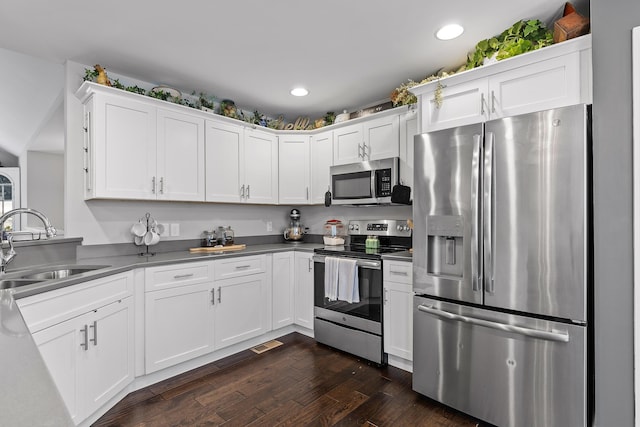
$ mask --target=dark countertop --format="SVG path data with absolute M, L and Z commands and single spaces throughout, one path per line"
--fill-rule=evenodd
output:
M 383 259 L 394 260 L 406 261 L 411 262 L 412 260 L 412 255 L 413 255 L 410 251 L 406 251 L 396 252 L 387 254 L 383 254 L 382 257 Z
M 50 426 L 61 427 L 74 425 L 21 314 L 14 298 L 21 298 L 99 278 L 136 268 L 223 258 L 291 251 L 311 251 L 325 245 L 309 243 L 282 243 L 274 244 L 248 245 L 245 250 L 218 254 L 192 254 L 187 251 L 166 252 L 151 256 L 126 255 L 120 256 L 104 256 L 77 260 L 77 265 L 108 266 L 93 271 L 76 275 L 69 278 L 45 281 L 9 290 L 0 290 L 0 367 L 0 375 L 0 424 L 14 427 L 27 426 Z M 15 270 L 5 275 L 6 279 L 18 277 L 31 269 Z M 43 270 L 47 266 L 39 265 L 37 270 Z

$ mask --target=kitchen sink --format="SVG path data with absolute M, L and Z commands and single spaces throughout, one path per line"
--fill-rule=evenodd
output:
M 40 282 L 42 280 L 26 279 L 9 279 L 5 280 L 0 280 L 0 289 L 10 289 L 15 288 Z
M 19 279 L 24 279 L 36 281 L 59 279 L 65 278 L 99 269 L 109 267 L 106 265 L 94 265 L 90 266 L 76 265 L 71 266 L 55 267 L 52 269 L 37 271 L 33 271 L 19 276 Z

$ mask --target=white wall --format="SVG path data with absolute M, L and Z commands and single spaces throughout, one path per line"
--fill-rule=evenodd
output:
M 32 151 L 28 151 L 27 156 L 26 173 L 27 177 L 26 181 L 27 201 L 25 206 L 43 212 L 49 219 L 53 226 L 62 231 L 64 224 L 64 209 L 63 204 L 64 182 L 64 154 L 50 153 Z M 31 216 L 26 216 L 28 223 L 27 225 L 31 227 L 42 227 L 41 223 L 38 219 Z M 23 184 L 23 192 L 26 188 Z
M 65 234 L 69 237 L 84 237 L 84 245 L 132 242 L 132 237 L 129 231 L 132 224 L 148 212 L 160 223 L 179 223 L 181 235 L 166 239 L 200 239 L 202 231 L 229 225 L 235 230 L 237 236 L 280 235 L 289 222 L 289 213 L 293 206 L 269 206 L 238 204 L 96 200 L 88 201 L 83 200 L 83 106 L 74 94 L 81 84 L 86 66 L 68 61 L 66 65 L 65 118 L 66 127 L 65 150 Z M 324 222 L 329 219 L 369 219 L 382 218 L 405 219 L 411 216 L 411 207 L 378 207 L 370 208 L 307 206 L 296 206 L 302 213 L 302 222 L 314 234 L 322 234 Z M 150 87 L 149 83 L 135 81 L 131 83 L 123 79 L 123 83 Z M 268 221 L 272 222 L 272 231 L 267 231 Z

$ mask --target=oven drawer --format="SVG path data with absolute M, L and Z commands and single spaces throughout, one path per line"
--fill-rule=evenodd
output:
M 387 363 L 383 356 L 382 345 L 382 337 L 377 335 L 372 334 L 354 329 L 343 327 L 316 317 L 314 320 L 314 336 L 316 341 L 380 364 Z

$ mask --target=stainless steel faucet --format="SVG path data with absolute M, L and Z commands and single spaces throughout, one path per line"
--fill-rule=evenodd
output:
M 4 215 L 0 216 L 0 231 L 4 229 L 4 223 L 9 218 L 22 213 L 34 215 L 42 221 L 45 227 L 45 232 L 48 239 L 56 235 L 56 230 L 51 224 L 48 218 L 42 213 L 34 209 L 26 208 L 17 208 L 5 213 Z M 13 234 L 9 232 L 8 235 L 9 250 L 6 254 L 0 245 L 0 275 L 5 274 L 7 265 L 11 262 L 16 255 L 13 244 Z

